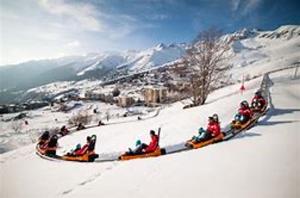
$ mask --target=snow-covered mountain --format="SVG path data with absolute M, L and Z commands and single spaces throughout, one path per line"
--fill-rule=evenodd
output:
M 133 54 L 128 55 L 128 60 L 127 62 L 123 64 L 118 66 L 119 70 L 121 68 L 127 68 L 131 71 L 136 72 L 144 70 L 153 68 L 154 67 L 163 65 L 167 63 L 169 63 L 178 59 L 182 57 L 185 53 L 185 45 L 180 45 L 172 44 L 168 46 L 162 43 L 161 43 L 156 46 L 152 48 Z
M 16 98 L 16 94 L 9 97 L 12 91 L 26 90 L 50 83 L 62 81 L 79 81 L 89 79 L 107 80 L 116 77 L 115 72 L 123 71 L 127 74 L 135 73 L 170 64 L 179 59 L 184 55 L 188 44 L 176 44 L 166 45 L 161 43 L 151 48 L 141 51 L 131 50 L 123 52 L 113 52 L 93 53 L 83 56 L 75 56 L 63 57 L 59 59 L 36 61 L 25 63 L 19 65 L 0 68 L 0 104 L 3 99 L 9 100 Z M 266 71 L 285 67 L 300 61 L 299 47 L 300 45 L 300 25 L 286 25 L 278 28 L 272 31 L 267 31 L 243 29 L 233 33 L 224 35 L 222 39 L 228 40 L 232 41 L 228 55 L 227 63 L 233 65 L 231 73 L 233 81 L 241 80 L 243 77 L 250 78 L 254 76 L 260 75 Z M 256 72 L 249 73 L 249 69 Z
M 87 64 L 81 64 L 81 67 L 76 68 L 78 72 L 77 75 L 84 75 L 88 71 L 96 70 L 97 69 L 101 69 L 105 67 L 121 69 L 128 69 L 131 73 L 135 73 L 144 70 L 150 69 L 176 60 L 183 56 L 185 52 L 185 45 L 172 44 L 168 46 L 162 43 L 161 43 L 154 47 L 140 51 L 133 51 L 119 52 L 114 52 L 98 54 L 92 54 L 87 56 L 84 60 Z
M 134 73 L 145 70 L 154 68 L 176 60 L 182 56 L 185 52 L 185 44 L 172 44 L 170 45 L 160 44 L 146 50 L 138 51 L 113 52 L 93 53 L 83 56 L 71 56 L 48 60 L 33 61 L 11 66 L 0 67 L 0 104 L 10 101 L 17 97 L 16 92 L 21 90 L 21 91 L 47 84 L 60 81 L 76 81 L 88 79 L 96 79 L 101 80 L 113 75 L 117 71 L 124 70 L 128 73 Z
M 231 73 L 233 79 L 242 79 L 242 76 L 253 77 L 275 69 L 284 68 L 296 63 L 300 61 L 300 25 L 285 25 L 287 26 L 282 26 L 273 31 L 263 31 L 243 29 L 232 34 L 226 34 L 223 38 L 228 40 L 232 40 L 231 44 L 231 48 L 228 54 L 228 63 L 233 65 Z

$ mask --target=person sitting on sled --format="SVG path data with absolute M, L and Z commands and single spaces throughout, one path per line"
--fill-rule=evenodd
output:
M 252 110 L 251 110 L 247 101 L 242 101 L 240 104 L 240 109 L 239 107 L 238 113 L 235 117 L 235 121 L 238 121 L 243 124 L 244 123 L 245 123 L 252 118 L 253 114 Z
M 58 137 L 57 135 L 53 135 L 45 146 L 43 146 L 45 150 L 46 148 L 46 154 L 49 155 L 56 155 L 56 150 L 58 146 Z
M 45 131 L 39 138 L 39 143 L 38 141 L 39 146 L 46 146 L 46 142 L 47 144 L 50 138 L 50 134 L 49 131 Z
M 205 141 L 215 137 L 219 135 L 221 132 L 220 123 L 219 125 L 217 114 L 214 114 L 214 117 L 209 117 L 208 120 L 208 125 L 206 130 L 205 131 L 202 127 L 198 130 L 199 134 L 198 136 L 193 136 L 192 140 L 197 143 L 202 142 L 200 141 Z
M 146 144 L 141 142 L 141 140 L 137 140 L 136 142 L 135 149 L 131 150 L 133 149 L 129 148 L 129 151 L 125 154 L 132 155 L 142 154 L 147 147 L 147 146 Z
M 75 153 L 81 149 L 81 144 L 77 144 L 75 148 L 76 149 L 73 149 L 69 152 L 66 154 L 69 156 L 75 156 L 76 154 Z
M 105 125 L 102 121 L 101 119 L 98 123 L 98 127 L 99 126 Z
M 156 135 L 154 130 L 150 130 L 151 141 L 149 145 L 146 145 L 145 152 L 146 153 L 154 152 L 157 148 L 158 146 L 158 142 L 159 138 L 158 135 Z
M 70 131 L 66 128 L 65 124 L 64 127 L 63 125 L 59 133 L 60 134 L 63 136 L 67 135 L 69 132 Z
M 159 139 L 158 135 L 156 135 L 154 130 L 150 130 L 151 141 L 148 146 L 147 144 L 141 142 L 140 140 L 137 140 L 136 144 L 136 148 L 133 150 L 129 148 L 129 151 L 125 154 L 132 155 L 138 154 L 149 153 L 153 152 L 157 149 L 158 145 L 158 141 Z
M 81 123 L 79 123 L 76 130 L 78 130 L 76 131 L 82 130 L 87 128 Z
M 87 151 L 89 147 L 91 142 L 92 142 L 92 138 L 89 136 L 87 136 L 87 143 L 82 147 L 75 152 L 73 154 L 77 156 L 84 155 Z
M 251 103 L 251 107 L 255 109 L 259 109 L 260 110 L 264 108 L 266 104 L 266 100 L 265 99 L 262 95 L 262 94 L 260 90 L 258 90 L 255 94 L 255 95 L 252 99 Z

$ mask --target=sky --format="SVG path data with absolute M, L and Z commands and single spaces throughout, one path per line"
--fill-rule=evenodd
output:
M 199 32 L 214 26 L 220 29 L 225 33 L 234 31 L 244 28 L 257 28 L 267 30 L 271 30 L 285 24 L 300 24 L 300 1 L 286 0 L 0 0 L 0 65 L 14 64 L 26 61 L 74 55 L 84 55 L 88 53 L 107 51 L 139 50 L 148 48 L 160 43 L 168 44 L 173 43 L 191 42 Z

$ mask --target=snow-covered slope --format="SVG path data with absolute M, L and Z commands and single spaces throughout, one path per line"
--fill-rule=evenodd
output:
M 159 44 L 153 48 L 148 49 L 144 51 L 142 51 L 129 58 L 128 62 L 125 63 L 117 67 L 120 69 L 121 68 L 128 68 L 132 71 L 137 72 L 166 64 L 176 60 L 182 57 L 185 53 L 185 47 L 184 45 L 180 45 L 172 44 L 168 46 L 162 43 Z
M 83 56 L 80 60 L 77 56 L 71 64 L 73 68 L 77 71 L 78 76 L 84 75 L 87 71 L 91 71 L 105 67 L 110 68 L 117 68 L 119 69 L 124 68 L 128 69 L 134 73 L 143 70 L 150 69 L 154 67 L 162 65 L 176 60 L 183 56 L 185 52 L 185 45 L 172 44 L 168 46 L 162 43 L 150 48 L 145 50 L 139 51 L 135 51 L 115 52 L 93 53 Z M 66 63 L 66 62 L 70 63 L 71 58 L 66 56 L 66 60 L 62 58 L 59 62 Z
M 267 115 L 261 118 L 258 124 L 248 131 L 229 141 L 216 144 L 200 149 L 155 158 L 135 160 L 124 162 L 95 163 L 53 162 L 42 159 L 35 155 L 33 145 L 1 155 L 0 167 L 1 181 L 1 197 L 41 197 L 73 197 L 189 197 L 198 195 L 202 197 L 253 197 L 264 198 L 269 197 L 276 198 L 286 197 L 295 198 L 299 196 L 300 168 L 299 146 L 300 137 L 298 132 L 300 112 L 299 106 L 300 90 L 300 79 L 291 79 L 295 70 L 287 70 L 270 75 L 274 84 L 271 88 L 271 108 Z M 64 152 L 73 147 L 78 143 L 84 143 L 86 135 L 95 134 L 99 135 L 96 150 L 99 154 L 109 152 L 126 150 L 129 146 L 133 146 L 136 139 L 149 142 L 148 131 L 162 126 L 161 147 L 182 142 L 195 134 L 198 127 L 206 125 L 207 116 L 216 112 L 220 115 L 222 126 L 230 121 L 238 106 L 239 101 L 251 98 L 262 79 L 258 78 L 246 83 L 246 91 L 242 96 L 238 92 L 239 86 L 235 85 L 218 90 L 209 96 L 208 103 L 204 106 L 183 110 L 181 102 L 174 104 L 162 111 L 160 115 L 152 119 L 130 123 L 115 125 L 109 125 L 84 131 L 62 138 L 59 142 L 62 147 L 59 152 Z
M 287 67 L 295 63 L 300 62 L 300 26 L 282 26 L 277 29 L 273 31 L 242 30 L 242 31 L 227 35 L 226 35 L 225 39 L 232 39 L 234 40 L 231 45 L 228 62 L 233 65 L 232 74 L 233 79 L 242 79 L 242 76 L 249 78 L 254 77 L 252 76 L 260 75 L 266 72 L 281 68 Z

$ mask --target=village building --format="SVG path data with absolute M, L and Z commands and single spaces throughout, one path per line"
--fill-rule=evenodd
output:
M 144 93 L 144 97 L 145 103 L 146 105 L 150 105 L 154 104 L 163 103 L 167 101 L 168 91 L 169 90 L 165 87 L 156 87 L 153 86 L 145 88 Z

